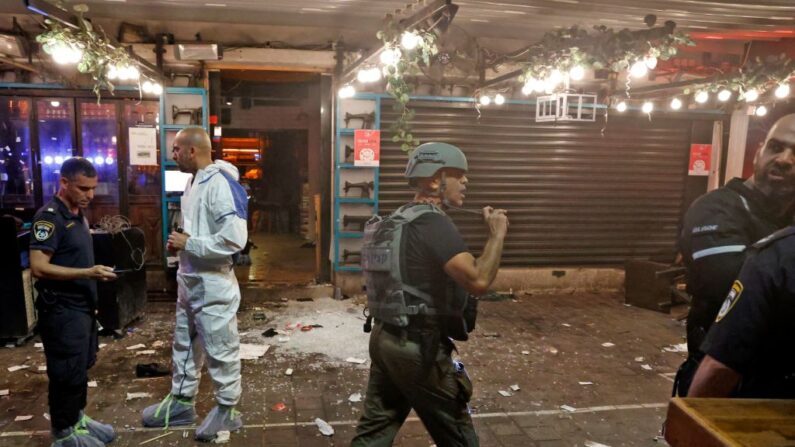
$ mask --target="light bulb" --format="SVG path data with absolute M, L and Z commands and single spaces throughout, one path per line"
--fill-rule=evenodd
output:
M 543 92 L 547 89 L 547 85 L 545 81 L 539 79 L 535 79 L 534 81 L 533 90 L 538 93 L 542 93 Z
M 785 84 L 780 84 L 776 89 L 774 93 L 777 98 L 782 98 L 782 99 L 790 95 L 790 85 L 787 83 L 783 83 Z
M 142 91 L 145 93 L 152 93 L 153 89 L 153 85 L 150 80 L 145 80 L 141 86 Z
M 109 156 L 104 159 L 105 164 L 110 165 L 112 165 L 114 161 L 115 160 L 111 157 Z
M 152 87 L 152 93 L 155 95 L 159 96 L 163 93 L 163 89 L 162 85 L 158 83 L 154 83 Z
M 698 92 L 695 96 L 695 100 L 696 102 L 701 104 L 706 103 L 709 99 L 709 94 L 707 91 L 703 90 Z
M 759 95 L 758 91 L 754 89 L 749 89 L 751 90 L 747 90 L 744 94 L 744 98 L 746 102 L 752 102 L 757 100 L 759 96 Z
M 339 89 L 338 94 L 339 98 L 348 98 L 352 97 L 356 94 L 356 90 L 355 89 L 352 85 L 348 84 Z
M 578 65 L 572 67 L 569 72 L 569 75 L 572 80 L 578 81 L 583 79 L 585 75 L 585 70 L 582 66 Z
M 645 61 L 637 61 L 631 66 L 630 71 L 630 76 L 634 78 L 640 78 L 647 75 L 648 71 L 648 68 L 644 62 Z
M 124 81 L 130 79 L 129 77 L 129 73 L 127 69 L 127 67 L 118 67 L 117 70 L 117 78 L 122 81 Z
M 496 94 L 494 98 L 494 103 L 497 105 L 503 105 L 505 102 L 505 97 L 501 94 Z
M 479 99 L 479 103 L 484 106 L 487 106 L 491 104 L 491 98 L 486 95 L 481 95 Z
M 370 77 L 369 75 L 370 82 L 376 82 L 380 80 L 381 78 L 381 71 L 376 67 L 374 67 L 370 69 Z
M 140 76 L 140 72 L 138 68 L 135 66 L 128 66 L 127 69 L 128 78 L 132 80 L 138 80 Z
M 532 81 L 533 82 L 535 80 L 528 80 L 522 87 L 521 92 L 526 96 L 530 95 L 533 91 L 534 90 Z
M 117 79 L 119 75 L 119 71 L 117 67 L 114 65 L 110 65 L 109 67 L 108 65 L 107 76 L 109 80 L 112 80 Z
M 731 97 L 731 93 L 732 94 L 730 90 L 725 89 L 721 91 L 720 91 L 718 95 L 718 99 L 722 102 L 728 101 Z
M 360 69 L 357 73 L 357 80 L 360 82 L 364 83 L 368 82 L 368 77 L 369 73 L 368 73 L 367 69 Z
M 760 106 L 758 106 L 755 111 L 755 115 L 759 117 L 762 117 L 766 115 L 768 111 L 766 107 L 767 106 L 762 105 Z
M 547 80 L 548 84 L 554 87 L 561 83 L 563 80 L 563 75 L 561 71 L 557 69 L 555 69 L 551 71 L 549 76 Z
M 60 106 L 60 102 L 58 101 L 51 101 L 50 103 L 52 107 L 56 107 L 56 108 Z
M 674 98 L 671 102 L 670 105 L 671 109 L 676 110 L 677 110 L 681 109 L 682 105 L 682 101 L 678 98 Z
M 380 55 L 380 60 L 382 64 L 389 65 L 396 65 L 400 59 L 401 54 L 399 49 L 388 48 L 382 51 Z
M 658 61 L 658 59 L 654 56 L 647 56 L 643 61 L 647 68 L 651 70 L 655 69 L 657 65 Z
M 421 38 L 416 32 L 411 31 L 407 31 L 402 34 L 401 39 L 401 46 L 406 49 L 409 50 L 416 48 L 419 43 Z
M 104 158 L 101 156 L 98 156 L 94 157 L 94 163 L 98 165 L 103 165 L 104 163 Z
M 626 111 L 628 106 L 627 107 L 627 103 L 625 101 L 621 101 L 616 105 L 616 109 L 617 111 L 622 113 Z
M 45 156 L 44 159 L 45 164 L 49 165 L 53 163 L 53 157 L 51 156 Z
M 654 107 L 653 103 L 649 101 L 645 102 L 644 102 L 641 109 L 643 113 L 644 113 L 648 114 L 652 112 Z
M 55 163 L 59 164 L 59 165 L 63 163 L 64 159 L 63 156 L 56 156 L 54 159 Z

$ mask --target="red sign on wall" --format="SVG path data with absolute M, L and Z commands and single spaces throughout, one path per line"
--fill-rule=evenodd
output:
M 710 167 L 712 147 L 712 144 L 691 144 L 690 157 L 688 175 L 693 176 L 708 176 L 710 171 Z
M 354 131 L 354 166 L 379 166 L 380 158 L 380 130 L 370 130 L 358 129 Z

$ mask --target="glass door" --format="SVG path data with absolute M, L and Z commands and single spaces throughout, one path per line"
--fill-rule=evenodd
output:
M 35 208 L 33 162 L 30 135 L 30 119 L 31 105 L 30 100 L 12 97 L 0 97 L 0 212 L 25 211 L 32 212 Z
M 106 215 L 119 215 L 119 178 L 118 155 L 118 130 L 117 101 L 108 101 L 98 104 L 92 100 L 82 100 L 78 102 L 79 112 L 80 139 L 83 157 L 91 161 L 98 172 L 98 183 L 93 200 L 86 214 L 91 224 L 95 224 Z
M 43 203 L 47 203 L 58 191 L 60 179 L 60 167 L 63 161 L 74 155 L 74 135 L 73 131 L 74 115 L 73 100 L 68 98 L 46 98 L 36 100 L 38 123 L 39 157 L 42 179 L 42 195 Z

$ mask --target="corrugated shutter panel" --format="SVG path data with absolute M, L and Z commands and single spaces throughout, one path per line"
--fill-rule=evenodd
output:
M 612 113 L 602 136 L 604 122 L 601 117 L 594 123 L 535 123 L 535 109 L 525 105 L 484 108 L 480 120 L 471 104 L 428 101 L 411 101 L 417 116 L 412 123 L 414 135 L 422 141 L 443 141 L 460 146 L 467 155 L 470 165 L 469 182 L 465 207 L 475 209 L 488 205 L 509 210 L 510 225 L 503 256 L 503 266 L 619 265 L 631 257 L 672 262 L 680 220 L 692 121 L 654 118 L 651 122 L 643 116 L 623 117 Z M 413 197 L 403 177 L 407 157 L 392 140 L 388 129 L 397 117 L 390 101 L 384 101 L 381 113 L 383 129 L 379 200 L 381 212 L 388 213 Z M 450 211 L 472 251 L 480 252 L 488 233 L 478 216 Z

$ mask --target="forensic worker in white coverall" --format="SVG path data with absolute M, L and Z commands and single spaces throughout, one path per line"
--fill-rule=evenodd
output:
M 173 147 L 173 157 L 181 171 L 194 174 L 181 199 L 181 228 L 171 233 L 168 239 L 168 249 L 179 254 L 179 266 L 177 274 L 178 294 L 176 309 L 176 323 L 173 342 L 173 374 L 171 392 L 161 403 L 148 406 L 142 413 L 143 426 L 164 427 L 194 424 L 195 419 L 194 400 L 198 390 L 200 374 L 205 358 L 215 390 L 216 405 L 196 430 L 196 440 L 213 441 L 219 431 L 235 431 L 242 427 L 241 415 L 235 409 L 241 394 L 239 339 L 236 314 L 240 301 L 240 291 L 233 269 L 233 256 L 244 248 L 247 241 L 247 196 L 238 181 L 238 169 L 224 161 L 212 162 L 210 137 L 202 128 L 186 128 L 177 133 Z

